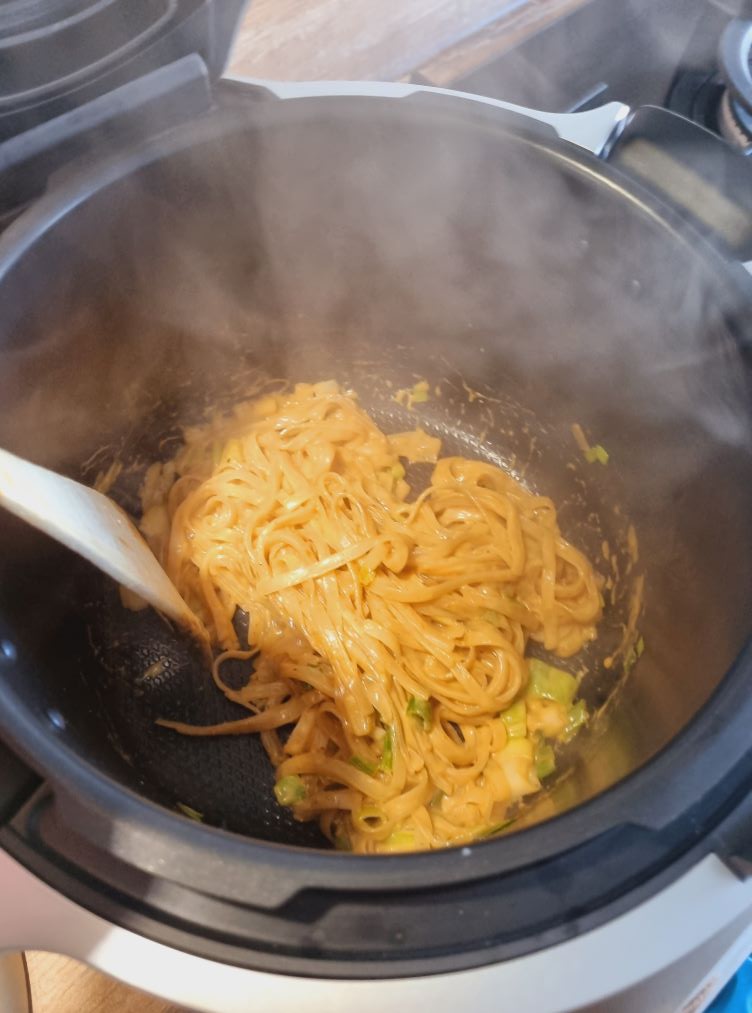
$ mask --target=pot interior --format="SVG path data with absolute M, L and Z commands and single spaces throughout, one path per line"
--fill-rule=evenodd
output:
M 533 808 L 534 819 L 577 805 L 643 764 L 668 744 L 706 703 L 749 636 L 752 485 L 748 375 L 734 302 L 711 263 L 612 179 L 540 142 L 396 102 L 271 103 L 171 137 L 69 207 L 33 238 L 22 220 L 5 236 L 0 317 L 0 446 L 90 482 L 117 460 L 124 466 L 111 491 L 134 514 L 139 480 L 149 462 L 173 453 L 183 424 L 198 422 L 209 407 L 235 402 L 258 377 L 298 382 L 333 378 L 352 387 L 384 429 L 398 431 L 418 425 L 443 437 L 445 451 L 492 459 L 556 502 L 563 532 L 613 583 L 598 640 L 587 650 L 584 693 L 597 716 L 573 748 L 559 782 Z M 256 737 L 185 740 L 153 724 L 158 716 L 207 723 L 237 715 L 236 707 L 220 697 L 198 659 L 154 614 L 123 612 L 115 589 L 66 551 L 4 513 L 0 518 L 0 619 L 23 664 L 4 675 L 8 690 L 22 695 L 40 724 L 114 779 L 171 808 L 180 802 L 203 813 L 208 822 L 263 839 L 317 846 L 323 842 L 314 826 L 297 824 L 272 799 L 273 768 Z M 624 651 L 607 667 L 629 624 L 644 638 L 645 652 L 626 678 Z M 571 434 L 575 422 L 609 451 L 608 466 L 585 461 Z M 427 379 L 432 397 L 410 413 L 394 400 L 395 391 Z M 143 678 L 156 659 L 165 662 L 159 679 Z

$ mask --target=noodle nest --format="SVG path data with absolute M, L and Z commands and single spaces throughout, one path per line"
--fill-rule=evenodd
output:
M 570 658 L 595 636 L 602 605 L 596 574 L 586 557 L 560 535 L 554 502 L 529 491 L 502 469 L 482 461 L 440 455 L 440 441 L 421 430 L 386 436 L 360 407 L 354 394 L 325 381 L 255 398 L 201 427 L 186 430 L 184 444 L 173 460 L 150 467 L 142 491 L 142 531 L 186 601 L 200 617 L 218 651 L 212 674 L 221 692 L 250 713 L 232 722 L 201 727 L 165 720 L 159 723 L 190 736 L 258 733 L 276 771 L 275 795 L 300 820 L 316 820 L 335 846 L 360 853 L 428 849 L 470 841 L 500 828 L 555 769 L 555 746 L 574 735 L 588 717 L 571 673 L 525 656 L 530 642 L 561 658 Z M 232 689 L 221 676 L 227 658 L 248 659 L 249 679 L 241 689 Z M 434 464 L 430 482 L 418 495 L 412 495 L 404 467 L 418 461 Z M 247 643 L 237 633 L 238 614 L 248 615 Z

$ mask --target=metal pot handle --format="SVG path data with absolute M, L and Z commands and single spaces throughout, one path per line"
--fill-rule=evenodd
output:
M 705 232 L 724 242 L 730 254 L 752 274 L 752 159 L 745 159 L 722 139 L 666 109 L 646 107 L 633 111 L 626 105 L 615 101 L 591 110 L 575 113 L 553 113 L 531 109 L 496 99 L 445 89 L 400 83 L 331 81 L 289 82 L 234 77 L 280 99 L 334 96 L 353 97 L 426 98 L 430 97 L 468 101 L 540 124 L 552 130 L 558 137 L 611 162 L 687 215 Z M 691 145 L 692 160 L 683 156 Z
M 613 102 L 585 112 L 572 114 L 551 113 L 532 109 L 496 99 L 453 90 L 395 82 L 346 81 L 322 81 L 292 82 L 230 76 L 224 79 L 254 86 L 280 99 L 291 99 L 340 96 L 345 97 L 402 98 L 433 96 L 468 101 L 522 117 L 550 127 L 562 139 L 578 145 L 599 156 L 604 154 L 629 114 L 629 107 L 619 102 Z

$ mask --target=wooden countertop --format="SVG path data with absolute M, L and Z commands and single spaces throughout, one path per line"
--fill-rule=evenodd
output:
M 476 68 L 572 10 L 583 5 L 588 0 L 379 0 L 378 5 L 371 0 L 256 0 L 250 6 L 237 37 L 229 67 L 232 74 L 283 79 L 397 80 L 416 73 L 432 84 L 442 85 Z
M 302 80 L 311 79 L 350 79 L 397 80 L 416 74 L 431 84 L 445 85 L 505 51 L 587 0 L 378 0 L 257 0 L 251 5 L 236 38 L 228 69 L 236 75 Z M 179 1013 L 178 1008 L 135 991 L 64 957 L 40 953 L 27 954 L 35 1013 Z
M 128 987 L 65 957 L 44 953 L 34 953 L 26 954 L 34 1013 L 181 1013 L 181 1009 Z M 3 1008 L 2 996 L 0 996 L 0 1012 Z

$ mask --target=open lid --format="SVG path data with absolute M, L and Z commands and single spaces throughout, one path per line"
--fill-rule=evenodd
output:
M 193 52 L 201 56 L 214 80 L 222 73 L 236 27 L 249 0 L 3 0 L 0 4 L 0 62 L 4 70 L 0 78 L 0 142 Z

